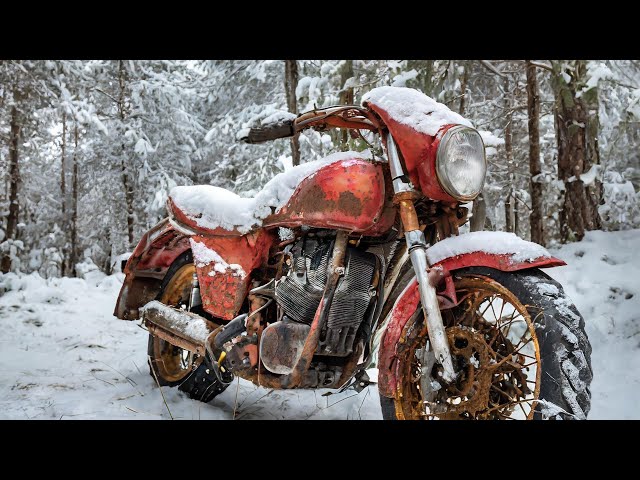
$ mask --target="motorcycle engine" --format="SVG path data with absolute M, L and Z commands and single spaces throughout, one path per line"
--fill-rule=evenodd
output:
M 351 246 L 348 246 L 345 257 L 345 272 L 337 286 L 324 327 L 321 332 L 316 355 L 339 357 L 346 357 L 353 352 L 358 330 L 368 311 L 372 308 L 377 290 L 377 282 L 379 271 L 379 262 L 376 255 Z M 291 264 L 287 273 L 277 284 L 275 289 L 276 299 L 285 316 L 282 321 L 307 325 L 311 324 L 320 301 L 327 281 L 327 269 L 331 260 L 333 239 L 307 235 L 298 241 L 290 251 Z

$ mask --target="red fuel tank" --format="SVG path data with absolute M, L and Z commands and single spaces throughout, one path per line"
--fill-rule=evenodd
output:
M 278 226 L 293 228 L 303 225 L 316 228 L 342 229 L 367 235 L 379 235 L 389 230 L 393 224 L 395 217 L 395 209 L 392 203 L 392 188 L 385 179 L 383 163 L 356 158 L 332 163 L 320 169 L 314 174 L 304 179 L 286 204 L 273 214 L 263 220 L 263 229 Z

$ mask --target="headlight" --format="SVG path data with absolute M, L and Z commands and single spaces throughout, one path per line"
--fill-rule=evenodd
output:
M 462 201 L 469 201 L 474 199 L 481 191 L 484 183 L 487 165 L 486 161 L 484 144 L 480 135 L 475 129 L 464 126 L 456 126 L 449 129 L 443 136 L 438 147 L 436 162 L 436 169 L 439 182 L 446 192 L 457 200 Z

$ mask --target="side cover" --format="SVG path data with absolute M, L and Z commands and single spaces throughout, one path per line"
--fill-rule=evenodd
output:
M 199 282 L 202 301 L 204 310 L 216 317 L 226 320 L 231 320 L 237 315 L 241 308 L 248 290 L 252 271 L 267 261 L 270 248 L 276 239 L 274 233 L 260 229 L 255 232 L 240 236 L 193 236 L 190 241 Z

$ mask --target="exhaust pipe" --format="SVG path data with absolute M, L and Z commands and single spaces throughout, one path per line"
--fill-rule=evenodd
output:
M 190 351 L 202 356 L 206 354 L 206 341 L 210 334 L 220 326 L 209 321 L 201 316 L 184 310 L 180 310 L 166 305 L 155 300 L 146 304 L 140 309 L 142 322 L 148 329 L 151 334 L 179 347 Z

